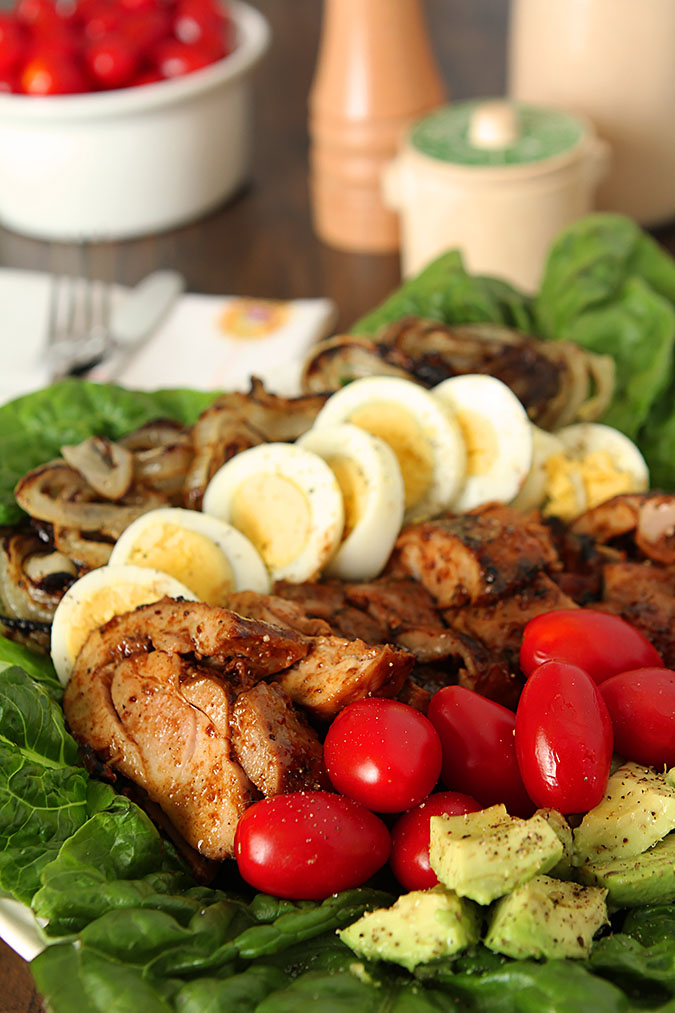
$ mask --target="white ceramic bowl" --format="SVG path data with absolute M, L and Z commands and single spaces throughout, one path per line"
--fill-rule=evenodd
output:
M 92 238 L 131 238 L 171 228 L 200 216 L 226 199 L 242 182 L 248 170 L 252 126 L 249 74 L 269 45 L 269 25 L 260 12 L 244 3 L 232 2 L 228 7 L 236 23 L 237 47 L 223 60 L 178 79 L 138 87 L 80 95 L 45 97 L 0 94 L 0 221 L 9 228 L 38 238 L 69 240 Z

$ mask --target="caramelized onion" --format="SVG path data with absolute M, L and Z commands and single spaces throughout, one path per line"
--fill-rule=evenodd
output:
M 127 498 L 133 502 L 123 503 L 92 501 L 94 492 L 83 477 L 75 470 L 62 461 L 55 461 L 34 470 L 20 480 L 15 490 L 15 496 L 22 509 L 32 516 L 60 527 L 73 527 L 81 531 L 98 532 L 110 538 L 117 539 L 124 529 L 141 514 L 165 503 L 165 498 L 157 493 L 148 491 L 140 495 L 133 493 Z
M 63 457 L 70 466 L 78 471 L 94 491 L 104 498 L 115 501 L 121 499 L 128 491 L 132 483 L 134 470 L 132 453 L 127 449 L 104 437 L 94 436 L 76 445 L 62 446 L 61 451 Z

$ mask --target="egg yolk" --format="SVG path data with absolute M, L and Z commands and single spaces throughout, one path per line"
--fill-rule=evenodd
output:
M 459 425 L 465 443 L 467 455 L 466 472 L 467 476 L 478 476 L 488 474 L 494 466 L 498 456 L 498 441 L 494 425 L 483 416 L 469 411 L 456 412 L 456 419 Z
M 636 491 L 636 484 L 629 473 L 621 470 L 614 462 L 607 451 L 597 451 L 585 456 L 581 464 L 581 470 L 588 501 L 587 508 L 592 508 L 616 495 Z
M 422 428 L 411 414 L 399 403 L 378 401 L 361 405 L 351 414 L 349 421 L 385 441 L 395 453 L 402 473 L 405 492 L 405 505 L 408 509 L 420 501 L 426 493 L 432 480 L 434 462 L 432 448 Z
M 239 485 L 233 497 L 231 507 L 231 521 L 254 545 L 270 569 L 279 569 L 298 557 L 306 544 L 311 529 L 311 515 L 307 495 L 297 484 L 287 477 L 271 474 L 257 474 L 246 479 Z
M 545 469 L 547 478 L 546 495 L 547 501 L 542 511 L 545 515 L 558 517 L 568 522 L 576 518 L 585 508 L 585 494 L 579 464 L 564 454 L 560 453 L 551 455 L 545 462 Z
M 342 538 L 343 542 L 350 535 L 354 528 L 365 512 L 369 494 L 369 484 L 367 476 L 354 460 L 343 455 L 335 455 L 326 458 L 327 462 L 337 479 L 343 497 L 345 520 Z
M 113 617 L 133 610 L 140 606 L 157 601 L 164 595 L 165 591 L 151 586 L 142 586 L 130 583 L 121 583 L 114 586 L 105 586 L 89 594 L 75 605 L 68 627 L 67 650 L 70 657 L 75 660 L 91 631 L 106 623 Z
M 217 606 L 225 604 L 226 596 L 233 590 L 234 582 L 231 568 L 224 554 L 212 540 L 199 532 L 166 523 L 157 525 L 140 532 L 128 554 L 127 563 L 161 570 L 185 584 L 201 601 Z
M 636 485 L 630 473 L 620 470 L 607 451 L 595 451 L 578 460 L 563 454 L 555 454 L 548 458 L 545 464 L 548 482 L 547 489 L 547 503 L 543 513 L 557 516 L 566 521 L 574 520 L 583 510 L 592 509 L 616 495 L 635 491 Z

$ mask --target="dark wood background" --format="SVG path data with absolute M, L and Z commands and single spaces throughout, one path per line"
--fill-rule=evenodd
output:
M 393 289 L 400 279 L 397 255 L 355 255 L 333 250 L 319 242 L 312 232 L 307 185 L 307 99 L 315 62 L 321 15 L 321 0 L 251 0 L 270 20 L 273 36 L 272 47 L 255 74 L 255 144 L 252 174 L 249 185 L 223 208 L 198 223 L 159 236 L 106 246 L 99 251 L 119 281 L 132 284 L 157 267 L 174 268 L 185 274 L 189 291 L 280 298 L 330 296 L 340 307 L 339 327 L 345 327 Z M 508 0 L 426 0 L 427 17 L 436 55 L 452 99 L 504 94 Z M 38 1013 L 42 1008 L 26 964 L 0 941 L 0 1013 Z M 40 243 L 0 229 L 0 265 L 46 269 L 72 260 L 72 250 L 65 245 Z M 675 227 L 663 229 L 657 237 L 675 253 Z

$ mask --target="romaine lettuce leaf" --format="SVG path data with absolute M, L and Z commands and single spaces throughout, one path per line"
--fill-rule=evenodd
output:
M 416 276 L 407 280 L 375 309 L 354 323 L 350 329 L 354 334 L 373 335 L 382 327 L 407 315 L 417 315 L 450 324 L 492 322 L 512 324 L 514 314 L 521 323 L 527 314 L 529 299 L 504 282 L 472 275 L 466 270 L 459 250 L 451 250 L 431 262 Z

